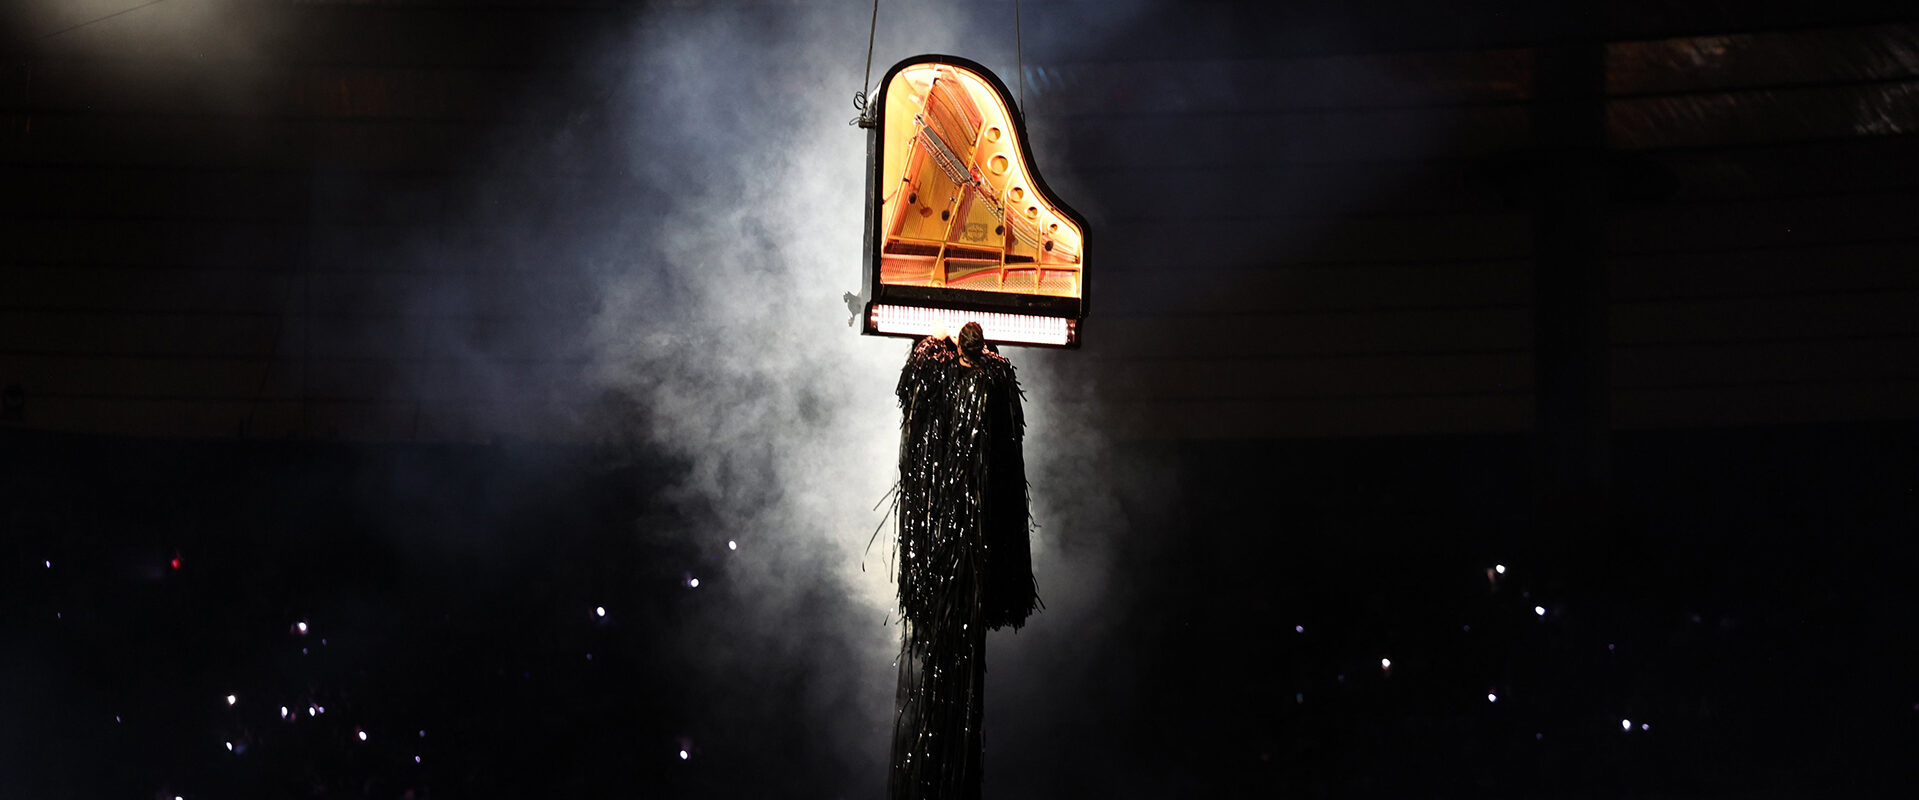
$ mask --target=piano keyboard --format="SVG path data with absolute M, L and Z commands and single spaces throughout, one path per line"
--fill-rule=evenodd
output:
M 955 334 L 967 322 L 979 322 L 986 339 L 993 342 L 1022 343 L 1061 346 L 1068 345 L 1072 338 L 1071 321 L 1065 318 L 878 304 L 873 304 L 872 312 L 874 328 L 880 333 L 919 336 L 930 335 L 936 326 L 943 323 L 947 331 Z

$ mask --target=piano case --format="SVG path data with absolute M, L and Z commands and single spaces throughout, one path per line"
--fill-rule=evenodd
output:
M 988 340 L 996 343 L 1077 348 L 1086 308 L 1085 221 L 1047 187 L 1032 159 L 1023 120 L 1006 87 L 992 72 L 970 60 L 946 55 L 923 55 L 904 60 L 887 71 L 865 112 L 868 145 L 862 334 L 923 337 L 941 324 L 954 332 L 967 321 L 979 321 Z

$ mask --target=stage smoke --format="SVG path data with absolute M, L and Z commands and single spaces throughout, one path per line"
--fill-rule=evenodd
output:
M 909 342 L 858 336 L 841 296 L 859 283 L 865 133 L 851 125 L 870 7 L 848 2 L 832 9 L 701 6 L 649 10 L 585 57 L 570 95 L 527 98 L 529 124 L 497 148 L 487 177 L 463 203 L 463 224 L 437 244 L 442 260 L 512 270 L 549 285 L 578 287 L 580 303 L 537 330 L 465 332 L 445 342 L 466 355 L 465 417 L 431 424 L 482 431 L 564 432 L 606 447 L 641 449 L 684 467 L 666 480 L 675 523 L 637 522 L 635 532 L 718 561 L 684 566 L 700 587 L 670 646 L 689 668 L 687 692 L 712 701 L 707 730 L 686 732 L 713 747 L 795 749 L 829 792 L 873 797 L 884 784 L 900 632 L 888 566 L 891 528 L 874 509 L 895 482 L 899 413 L 892 393 Z M 1116 607 L 1103 595 L 1113 542 L 1128 524 L 1123 492 L 1144 503 L 1158 490 L 1140 486 L 1150 472 L 1118 462 L 1088 369 L 1075 370 L 1071 392 L 1055 374 L 1081 355 L 1008 348 L 1027 390 L 1036 574 L 1047 608 L 1019 633 L 997 633 L 989 643 L 989 756 L 1008 750 L 987 782 L 1013 781 L 1024 762 L 1012 753 L 1074 715 L 1047 704 L 1048 684 L 1086 672 Z M 964 54 L 1014 78 L 1010 17 L 925 4 L 882 8 L 872 81 L 897 59 L 926 51 Z M 423 317 L 458 317 L 503 300 L 494 288 L 449 278 L 414 299 Z M 778 698 L 806 718 L 778 728 L 809 731 L 808 743 L 756 742 L 749 732 L 769 693 L 792 684 L 802 694 Z M 1036 158 L 1059 173 L 1067 155 L 1037 124 Z M 538 355 L 577 364 L 531 377 L 518 360 Z

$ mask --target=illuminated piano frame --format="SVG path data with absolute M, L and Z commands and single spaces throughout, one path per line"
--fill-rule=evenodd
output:
M 1080 325 L 1086 312 L 1085 219 L 1053 194 L 1034 165 L 1023 117 L 1004 83 L 984 67 L 967 59 L 945 55 L 921 55 L 901 61 L 884 74 L 869 105 L 868 162 L 863 293 L 859 299 L 863 334 L 918 337 L 931 333 L 937 324 L 955 332 L 965 321 L 980 321 L 988 339 L 997 343 L 1075 348 L 1080 344 Z M 998 108 L 980 108 L 981 125 L 962 160 L 935 130 L 938 124 L 919 118 L 893 121 L 918 127 L 900 161 L 902 176 L 886 176 L 888 96 L 901 72 L 909 69 L 962 71 L 990 91 L 991 99 L 970 92 L 965 100 L 975 103 L 996 102 Z M 946 205 L 961 208 L 959 218 L 949 221 L 950 210 L 940 212 L 944 233 L 937 239 L 894 234 L 907 205 L 891 195 L 915 185 L 905 172 L 913 147 L 925 150 L 914 163 L 934 163 L 955 185 L 956 195 Z M 1036 197 L 1024 198 L 1025 187 L 998 192 L 975 161 L 984 150 L 978 143 L 999 130 L 991 124 L 1002 116 L 1011 127 L 1012 145 L 993 152 L 1018 154 L 1017 166 L 997 157 L 987 166 L 994 175 L 1020 177 Z M 924 248 L 917 258 L 932 257 L 925 281 L 888 281 L 884 272 L 889 238 L 897 251 Z M 999 246 L 958 240 L 954 228 L 983 213 L 992 214 Z M 947 284 L 950 252 L 954 261 L 974 262 L 975 284 L 997 271 L 993 288 L 957 288 Z M 1032 273 L 1032 291 L 1006 289 L 1008 273 Z M 1072 294 L 1046 290 L 1048 272 L 1063 275 Z M 1054 237 L 1077 251 L 1072 256 L 1054 255 Z M 1034 253 L 1008 257 L 1016 239 Z M 1027 219 L 1019 218 L 1024 202 Z M 1039 229 L 1050 221 L 1051 232 Z

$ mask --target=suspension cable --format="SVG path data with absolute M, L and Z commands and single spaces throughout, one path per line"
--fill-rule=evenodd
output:
M 850 124 L 866 127 L 865 123 L 869 115 L 866 113 L 868 101 L 867 94 L 870 87 L 870 74 L 872 57 L 874 49 L 879 0 L 874 0 L 871 20 L 869 26 L 869 44 L 863 74 L 862 89 L 855 93 L 853 102 L 855 109 L 861 112 Z
M 59 36 L 81 28 L 87 27 L 149 6 L 156 5 L 165 0 L 151 0 L 146 2 L 98 17 L 84 21 L 80 23 L 36 37 L 35 41 L 41 41 Z
M 1016 102 L 1023 117 L 1023 101 L 1025 78 L 1023 67 L 1023 44 L 1021 30 L 1020 0 L 1014 0 L 1015 10 L 1016 45 L 1016 70 L 1019 74 L 1018 78 L 1019 92 Z

